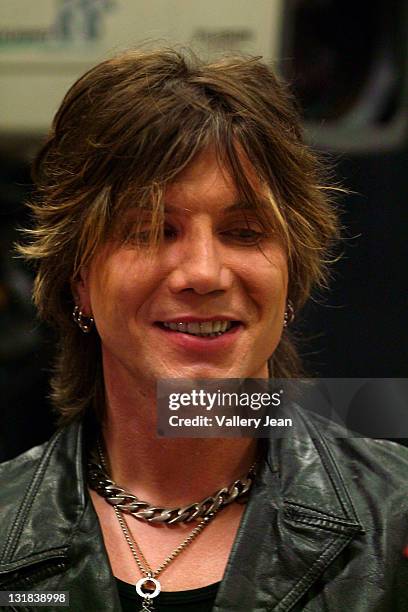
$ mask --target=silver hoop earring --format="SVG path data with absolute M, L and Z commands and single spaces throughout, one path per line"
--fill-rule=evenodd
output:
M 286 328 L 293 322 L 295 317 L 295 313 L 293 304 L 290 299 L 287 302 L 286 309 L 284 315 L 283 327 Z
M 90 317 L 83 315 L 82 311 L 80 310 L 79 306 L 75 305 L 72 315 L 75 322 L 79 327 L 83 333 L 88 334 L 91 330 L 94 324 L 94 319 L 91 315 Z

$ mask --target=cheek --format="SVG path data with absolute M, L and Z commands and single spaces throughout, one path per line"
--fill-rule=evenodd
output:
M 146 261 L 130 250 L 119 250 L 103 258 L 95 259 L 91 268 L 90 281 L 90 294 L 93 310 L 96 316 L 99 314 L 100 319 L 105 318 L 111 321 L 116 318 L 116 324 L 120 326 L 121 322 L 126 323 L 127 317 L 135 316 L 138 311 L 146 303 L 158 284 L 159 280 L 156 274 L 150 272 L 156 268 L 151 261 Z
M 252 297 L 264 308 L 276 310 L 278 306 L 285 305 L 288 285 L 288 270 L 285 256 L 278 254 L 277 256 L 268 258 L 268 260 L 263 256 L 259 258 L 257 262 L 247 266 L 245 276 L 247 280 L 247 286 Z
M 94 259 L 90 268 L 89 281 L 89 290 L 92 307 L 95 316 L 101 318 L 108 317 L 126 303 L 126 298 L 132 284 L 130 280 L 126 263 L 123 259 L 111 255 L 107 257 L 100 256 Z

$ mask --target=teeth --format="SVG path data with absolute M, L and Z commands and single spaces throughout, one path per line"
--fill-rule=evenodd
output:
M 186 323 L 180 322 L 163 323 L 164 326 L 174 331 L 196 335 L 213 337 L 218 336 L 230 329 L 232 325 L 231 321 L 204 321 L 202 322 L 190 322 Z
M 186 330 L 187 332 L 193 334 L 208 333 L 212 332 L 211 327 L 207 330 L 202 328 L 202 324 L 204 327 L 205 323 L 194 322 L 190 322 L 186 324 Z
M 197 330 L 201 333 L 210 334 L 216 331 L 211 321 L 207 322 L 203 322 L 198 324 L 199 330 Z M 190 322 L 189 324 L 188 331 L 190 331 L 193 333 L 197 333 L 196 330 L 196 323 L 193 323 L 194 327 L 194 329 L 190 328 Z

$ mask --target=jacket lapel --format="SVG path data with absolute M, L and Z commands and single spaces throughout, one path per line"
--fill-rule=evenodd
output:
M 301 598 L 317 589 L 325 571 L 348 545 L 358 533 L 363 532 L 337 467 L 324 440 L 314 426 L 298 415 L 296 432 L 289 437 L 271 441 L 267 460 L 258 476 L 236 538 L 214 608 L 215 612 L 256 612 L 267 611 L 281 612 L 293 610 Z
M 14 514 L 6 544 L 3 548 L 0 560 L 0 584 L 4 583 L 8 589 L 36 587 L 46 590 L 66 590 L 69 584 L 70 610 L 104 609 L 119 612 L 121 608 L 117 591 L 104 545 L 99 523 L 85 488 L 83 445 L 83 425 L 77 422 L 59 432 L 46 444 L 28 484 L 23 501 Z M 36 454 L 39 448 L 29 452 Z

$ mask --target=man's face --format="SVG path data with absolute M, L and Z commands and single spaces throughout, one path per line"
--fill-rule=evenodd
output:
M 198 157 L 165 191 L 165 234 L 156 252 L 142 245 L 140 235 L 124 244 L 108 241 L 83 272 L 77 286 L 80 306 L 85 314 L 92 314 L 101 339 L 104 367 L 141 385 L 149 384 L 160 378 L 213 378 L 268 377 L 267 361 L 279 343 L 282 330 L 288 282 L 287 257 L 279 240 L 265 234 L 254 212 L 237 208 L 239 203 L 237 190 L 231 177 L 209 149 Z M 135 222 L 135 211 L 128 213 L 129 234 Z

